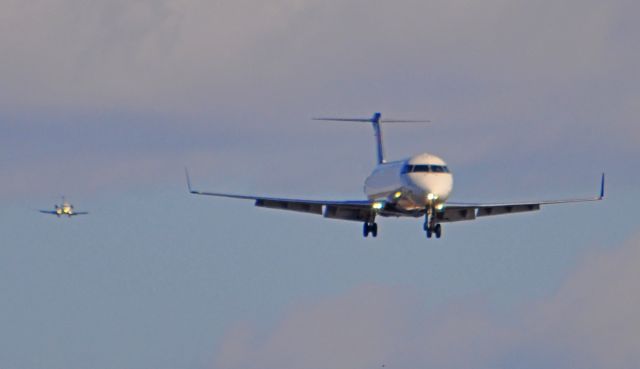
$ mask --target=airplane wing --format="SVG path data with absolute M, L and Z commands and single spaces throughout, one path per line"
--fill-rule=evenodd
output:
M 56 211 L 43 210 L 39 210 L 40 213 L 46 214 L 57 215 Z
M 73 216 L 82 215 L 86 215 L 90 213 L 88 212 L 74 212 L 70 215 Z
M 444 211 L 437 216 L 441 222 L 449 222 L 471 220 L 481 217 L 497 215 L 509 214 L 539 210 L 544 205 L 548 205 L 574 203 L 599 201 L 604 199 L 604 195 L 605 175 L 603 174 L 601 180 L 600 193 L 598 197 L 537 201 L 506 203 L 463 203 L 447 202 Z
M 328 218 L 366 222 L 371 221 L 375 218 L 375 213 L 372 206 L 373 202 L 366 200 L 332 201 L 300 199 L 267 197 L 247 195 L 242 195 L 194 190 L 187 171 L 186 175 L 189 193 L 197 195 L 211 196 L 255 201 L 255 206 L 274 209 L 294 211 L 320 215 Z

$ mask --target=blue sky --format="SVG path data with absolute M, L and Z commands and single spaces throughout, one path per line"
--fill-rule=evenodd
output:
M 629 307 L 640 303 L 637 219 L 640 147 L 638 74 L 639 50 L 635 45 L 637 4 L 627 1 L 483 2 L 461 1 L 233 1 L 98 1 L 90 4 L 67 0 L 25 2 L 6 0 L 0 18 L 0 76 L 0 124 L 2 245 L 0 255 L 0 368 L 298 368 L 447 367 L 451 368 L 540 367 L 576 368 L 637 367 L 640 321 Z M 426 151 L 441 155 L 455 172 L 454 198 L 466 201 L 536 199 L 596 195 L 600 171 L 608 172 L 608 200 L 602 203 L 544 208 L 538 213 L 446 226 L 444 240 L 427 242 L 417 220 L 381 220 L 379 239 L 361 239 L 359 224 L 254 208 L 251 203 L 188 196 L 182 169 L 187 164 L 198 188 L 243 193 L 339 199 L 362 197 L 362 182 L 375 162 L 370 127 L 313 122 L 309 118 L 320 115 L 368 116 L 375 111 L 398 118 L 431 118 L 432 125 L 385 127 L 386 151 L 392 159 Z M 69 220 L 39 215 L 34 209 L 50 208 L 63 194 L 91 216 Z

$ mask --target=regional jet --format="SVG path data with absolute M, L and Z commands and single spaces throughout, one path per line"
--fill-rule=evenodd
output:
M 364 184 L 365 200 L 332 201 L 268 197 L 201 191 L 193 189 L 188 171 L 185 173 L 190 194 L 250 200 L 255 201 L 255 206 L 274 209 L 294 211 L 320 215 L 326 218 L 363 222 L 363 237 L 377 237 L 378 231 L 376 217 L 403 217 L 424 218 L 423 228 L 428 238 L 440 238 L 442 234 L 442 223 L 465 221 L 496 215 L 512 214 L 539 210 L 544 205 L 598 201 L 604 199 L 604 172 L 601 179 L 599 197 L 537 201 L 493 203 L 461 203 L 448 201 L 453 187 L 453 175 L 446 163 L 440 157 L 427 153 L 419 154 L 403 160 L 395 161 L 385 161 L 381 124 L 390 123 L 429 122 L 410 120 L 383 120 L 380 113 L 375 113 L 370 119 L 314 118 L 314 120 L 348 122 L 370 123 L 373 127 L 376 139 L 377 165 Z
M 69 217 L 80 215 L 85 215 L 89 212 L 79 212 L 75 211 L 74 206 L 67 201 L 63 196 L 61 205 L 54 205 L 54 210 L 40 210 L 41 213 L 55 215 L 58 217 L 65 216 Z

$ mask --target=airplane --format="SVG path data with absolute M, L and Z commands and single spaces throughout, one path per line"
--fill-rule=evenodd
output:
M 249 200 L 255 201 L 255 206 L 274 209 L 287 210 L 321 215 L 327 218 L 363 222 L 363 237 L 377 237 L 378 233 L 377 217 L 403 217 L 424 218 L 423 228 L 427 238 L 442 237 L 442 223 L 468 221 L 489 216 L 520 213 L 538 210 L 544 205 L 599 201 L 604 199 L 605 174 L 601 176 L 599 197 L 537 201 L 492 203 L 461 203 L 448 201 L 453 188 L 453 174 L 445 162 L 438 156 L 426 152 L 399 161 L 387 161 L 384 153 L 381 123 L 416 123 L 429 121 L 381 119 L 381 113 L 376 113 L 370 118 L 361 119 L 343 118 L 314 118 L 314 120 L 327 121 L 368 123 L 372 125 L 376 139 L 377 165 L 369 177 L 365 179 L 364 189 L 367 199 L 339 201 L 280 198 L 201 191 L 193 189 L 188 172 L 185 168 L 188 189 L 191 194 Z
M 70 217 L 80 215 L 86 215 L 90 213 L 86 212 L 79 212 L 75 211 L 74 206 L 67 201 L 63 196 L 61 205 L 54 205 L 54 210 L 39 210 L 40 213 L 55 215 L 58 217 L 62 216 L 66 216 L 70 218 Z

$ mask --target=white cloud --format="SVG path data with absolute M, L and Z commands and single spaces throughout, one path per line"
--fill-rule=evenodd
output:
M 634 368 L 640 366 L 640 318 L 637 314 L 637 308 L 640 304 L 640 286 L 637 282 L 640 278 L 640 242 L 637 238 L 622 248 L 590 255 L 570 277 L 553 299 L 541 303 L 537 308 L 532 327 L 543 337 L 549 337 L 550 341 L 583 358 L 595 368 L 615 367 L 620 368 Z
M 408 314 L 407 297 L 389 289 L 375 286 L 368 286 L 336 299 L 296 308 L 280 323 L 278 327 L 265 341 L 257 342 L 255 334 L 245 324 L 232 330 L 224 343 L 217 362 L 218 367 L 235 368 L 262 368 L 266 367 L 291 368 L 299 367 L 308 368 L 326 368 L 361 367 L 366 364 L 375 367 L 377 363 L 403 348 L 396 346 L 406 329 L 411 329 Z
M 594 253 L 581 262 L 555 294 L 532 304 L 515 309 L 506 317 L 495 314 L 482 303 L 474 300 L 461 301 L 434 309 L 427 309 L 418 302 L 418 297 L 405 292 L 399 293 L 393 287 L 369 286 L 321 302 L 293 308 L 276 327 L 267 333 L 256 333 L 246 323 L 230 331 L 217 354 L 215 367 L 228 369 L 273 368 L 289 369 L 374 368 L 384 364 L 390 368 L 439 367 L 459 369 L 509 367 L 526 368 L 543 367 L 566 368 L 636 368 L 640 363 L 640 318 L 636 315 L 640 300 L 640 242 L 637 238 L 621 248 Z

